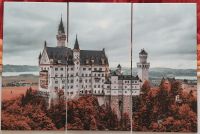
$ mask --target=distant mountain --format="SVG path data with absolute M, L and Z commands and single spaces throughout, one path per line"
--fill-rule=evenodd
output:
M 150 68 L 150 72 L 149 73 L 150 77 L 161 77 L 165 76 L 163 77 L 172 76 L 196 76 L 197 74 L 196 70 L 194 69 L 180 69 L 164 68 Z M 39 71 L 39 67 L 37 66 L 21 65 L 4 65 L 3 70 L 3 72 L 35 72 Z M 126 74 L 130 74 L 131 70 L 130 68 L 125 67 L 123 68 L 122 69 L 123 73 Z M 137 68 L 133 68 L 133 75 L 136 75 L 137 73 Z M 117 69 L 115 68 L 111 68 L 111 70 Z
M 3 68 L 3 72 L 34 72 L 39 71 L 39 67 L 37 66 L 23 65 L 4 65 Z
M 162 77 L 177 76 L 196 76 L 197 74 L 196 69 L 180 69 L 164 68 L 150 68 L 149 73 L 150 77 Z M 122 68 L 123 74 L 130 74 L 131 70 L 130 68 Z M 137 68 L 133 68 L 133 75 L 137 75 Z M 111 70 L 113 70 L 116 68 L 111 68 Z
M 148 75 L 153 76 L 159 77 L 166 76 L 164 77 L 169 76 L 197 76 L 197 72 L 196 69 L 179 69 L 163 68 L 151 68 L 150 70 L 150 74 Z

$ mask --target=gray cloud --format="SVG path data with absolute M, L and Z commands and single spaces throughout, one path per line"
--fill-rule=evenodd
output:
M 133 17 L 133 38 L 134 42 L 133 47 L 133 61 L 135 66 L 138 60 L 138 54 L 141 48 L 145 48 L 149 54 L 149 59 L 152 67 L 190 68 L 196 68 L 196 4 L 134 4 Z M 37 65 L 37 58 L 40 51 L 42 51 L 44 40 L 47 40 L 49 46 L 56 46 L 56 41 L 57 27 L 60 20 L 61 12 L 66 28 L 66 3 L 17 3 L 9 2 L 5 4 L 4 25 L 4 41 L 3 64 L 22 64 Z M 96 4 L 70 3 L 69 43 L 68 46 L 73 48 L 75 37 L 77 33 L 81 50 L 82 49 L 100 49 L 105 48 L 110 62 L 110 66 L 116 66 L 119 62 L 123 66 L 130 66 L 130 4 Z

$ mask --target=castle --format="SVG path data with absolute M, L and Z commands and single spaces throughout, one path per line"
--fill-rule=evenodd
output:
M 67 99 L 74 99 L 79 98 L 79 96 L 87 95 L 91 95 L 96 96 L 98 100 L 100 105 L 109 104 L 113 110 L 115 110 L 120 119 L 120 113 L 129 113 L 131 107 L 129 101 L 130 103 L 130 96 L 139 96 L 141 87 L 144 81 L 149 79 L 148 70 L 150 65 L 147 61 L 147 53 L 143 48 L 139 54 L 140 61 L 141 62 L 137 63 L 138 74 L 137 76 L 125 75 L 122 73 L 122 69 L 121 65 L 118 65 L 116 70 L 112 71 L 109 68 L 109 63 L 104 48 L 101 50 L 81 50 L 79 44 L 77 36 L 76 37 L 73 49 L 69 48 L 66 42 L 66 36 L 62 18 L 58 27 L 57 40 L 57 47 L 49 47 L 46 41 L 44 43 L 44 48 L 42 52 L 39 56 L 40 77 L 39 78 L 39 90 L 40 92 L 48 94 L 49 101 L 57 97 L 58 91 L 62 90 L 65 92 Z

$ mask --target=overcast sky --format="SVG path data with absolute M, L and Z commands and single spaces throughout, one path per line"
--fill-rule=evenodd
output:
M 135 68 L 138 59 L 138 53 L 143 47 L 148 53 L 148 60 L 152 67 L 186 68 L 196 68 L 196 4 L 134 4 L 133 17 L 133 64 Z M 66 3 L 21 3 L 5 2 L 4 19 L 4 41 L 3 64 L 34 65 L 38 65 L 38 56 L 43 48 L 44 40 L 47 40 L 48 46 L 56 46 L 56 37 L 58 25 L 62 14 L 66 29 Z M 75 37 L 77 33 L 80 46 L 80 49 L 99 50 L 105 48 L 109 61 L 111 67 L 116 66 L 119 62 L 122 66 L 129 67 L 130 65 L 130 4 L 90 4 L 70 3 L 69 37 L 69 42 L 68 47 L 73 48 Z

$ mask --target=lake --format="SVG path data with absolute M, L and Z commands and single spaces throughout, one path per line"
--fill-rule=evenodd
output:
M 2 76 L 18 76 L 24 74 L 31 74 L 39 76 L 39 72 L 4 72 L 3 71 Z M 197 76 L 177 76 L 174 78 L 179 79 L 184 79 L 193 80 L 197 80 Z
M 39 72 L 4 72 L 3 71 L 2 76 L 17 76 L 25 74 L 31 74 L 39 76 Z

